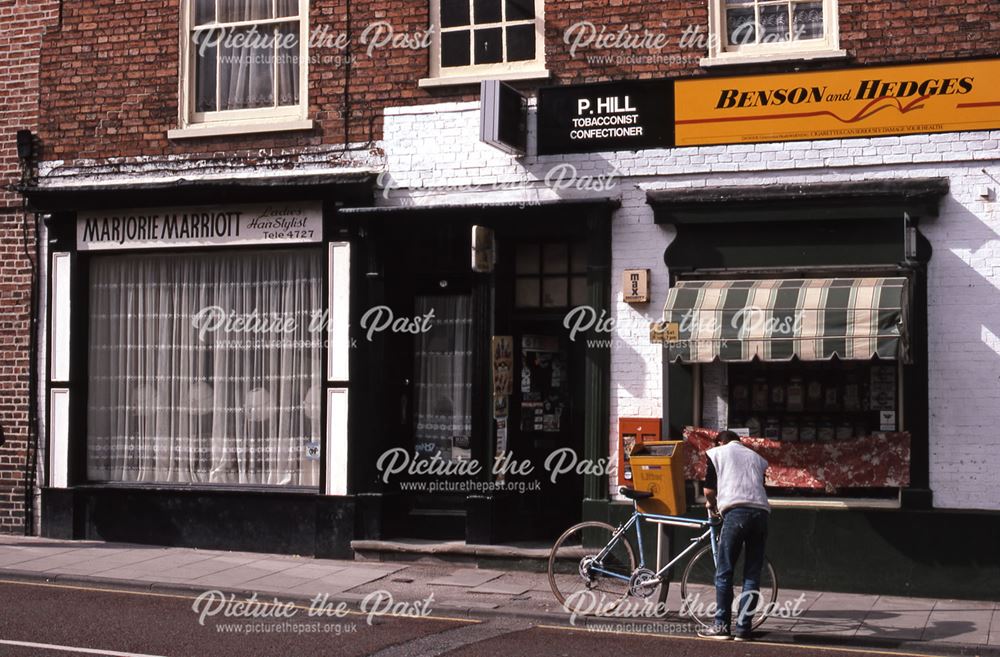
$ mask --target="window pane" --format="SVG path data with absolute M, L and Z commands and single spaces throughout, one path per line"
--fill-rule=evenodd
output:
M 734 9 L 728 9 L 726 14 L 727 20 L 727 42 L 731 45 L 746 45 L 756 43 L 756 32 L 754 10 L 753 8 L 736 8 Z
M 503 53 L 502 48 L 502 28 L 491 28 L 489 29 L 475 30 L 475 64 L 481 64 L 498 63 L 502 62 Z
M 215 44 L 214 31 L 207 31 L 194 32 L 193 43 L 195 62 L 195 83 L 196 91 L 195 112 L 205 112 L 217 110 L 217 60 L 218 50 L 215 45 L 208 44 Z
M 558 274 L 568 272 L 569 262 L 569 252 L 568 245 L 563 242 L 558 244 L 548 244 L 544 246 L 543 253 L 543 273 L 550 274 Z
M 195 0 L 195 25 L 200 25 L 212 22 L 215 20 L 215 0 Z
M 235 22 L 267 19 L 272 17 L 272 0 L 219 0 L 219 22 Z
M 530 20 L 535 18 L 534 11 L 534 0 L 506 0 L 506 21 L 525 20 Z
M 321 395 L 323 364 L 322 337 L 309 333 L 310 318 L 324 307 L 323 283 L 324 255 L 314 248 L 179 255 L 104 256 L 91 260 L 89 283 L 89 318 L 87 428 L 87 472 L 90 480 L 138 483 L 228 484 L 283 486 L 318 486 L 319 479 Z M 277 317 L 294 329 L 288 333 L 211 329 L 213 319 L 231 315 L 252 323 L 257 318 Z
M 823 37 L 823 6 L 821 2 L 806 2 L 794 4 L 793 27 L 793 39 L 814 39 Z
M 559 277 L 555 278 L 547 278 L 543 280 L 543 307 L 564 307 L 568 306 L 568 282 L 566 278 Z
M 422 457 L 432 457 L 436 455 L 445 460 L 468 460 L 471 456 L 472 395 L 472 300 L 470 295 L 439 296 L 420 296 L 415 299 L 415 313 L 422 317 L 433 310 L 435 319 L 429 331 L 418 335 L 415 341 L 415 452 Z
M 458 31 L 456 32 L 446 32 L 441 34 L 441 65 L 444 67 L 466 66 L 470 64 L 470 31 Z
M 765 5 L 760 8 L 760 12 L 761 34 L 760 38 L 762 43 L 772 43 L 786 41 L 790 39 L 790 33 L 788 9 L 788 5 Z
M 535 25 L 528 25 L 516 26 L 507 28 L 507 61 L 517 61 L 532 60 L 536 58 L 535 45 Z
M 540 281 L 536 278 L 522 278 L 516 280 L 515 288 L 515 303 L 517 307 L 528 307 L 533 308 L 539 306 L 540 292 Z
M 298 0 L 276 0 L 276 17 L 282 17 L 297 16 L 299 13 L 299 4 Z
M 570 305 L 575 306 L 587 305 L 587 282 L 585 277 L 578 276 L 571 279 Z
M 540 248 L 538 244 L 520 244 L 516 246 L 515 263 L 515 272 L 518 274 L 536 274 L 540 272 Z
M 219 80 L 220 110 L 228 110 L 267 107 L 274 106 L 274 82 L 273 78 L 274 52 L 274 32 L 262 33 L 254 28 L 239 28 L 232 30 L 222 41 L 220 47 L 220 71 Z
M 277 83 L 278 105 L 298 105 L 300 92 L 299 69 L 300 39 L 298 23 L 285 23 L 278 28 L 279 37 L 276 46 L 278 59 L 277 64 Z
M 474 15 L 476 24 L 493 23 L 501 22 L 502 18 L 501 13 L 501 0 L 474 0 Z
M 441 0 L 441 24 L 443 28 L 465 26 L 471 24 L 469 10 L 469 4 L 468 0 Z
M 572 252 L 571 261 L 571 271 L 574 273 L 586 273 L 587 269 L 588 253 L 588 245 L 585 243 L 576 243 L 572 245 L 571 252 Z

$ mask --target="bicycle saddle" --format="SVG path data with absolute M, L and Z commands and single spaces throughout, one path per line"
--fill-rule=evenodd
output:
M 638 491 L 630 488 L 622 487 L 619 490 L 620 494 L 629 499 L 634 500 L 639 500 L 648 498 L 653 496 L 653 493 L 648 491 Z

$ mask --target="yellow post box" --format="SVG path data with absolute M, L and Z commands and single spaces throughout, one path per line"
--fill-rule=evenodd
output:
M 636 446 L 630 454 L 634 490 L 652 492 L 654 496 L 637 501 L 640 512 L 663 515 L 682 515 L 686 510 L 683 441 L 648 441 Z

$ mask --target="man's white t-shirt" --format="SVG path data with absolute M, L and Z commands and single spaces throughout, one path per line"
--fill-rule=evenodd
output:
M 758 508 L 771 511 L 764 486 L 765 474 L 768 467 L 768 461 L 749 448 L 734 440 L 726 444 L 707 450 L 710 466 L 705 488 L 714 488 L 717 492 L 717 501 L 720 513 L 724 513 L 733 507 L 745 507 Z M 716 481 L 714 486 L 709 485 L 713 468 Z

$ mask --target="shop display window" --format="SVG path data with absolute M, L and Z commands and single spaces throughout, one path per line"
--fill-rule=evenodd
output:
M 324 309 L 322 250 L 293 249 L 101 256 L 90 260 L 89 289 L 87 437 L 87 474 L 90 481 L 138 484 L 182 484 L 316 487 L 319 483 L 324 333 L 311 324 Z

